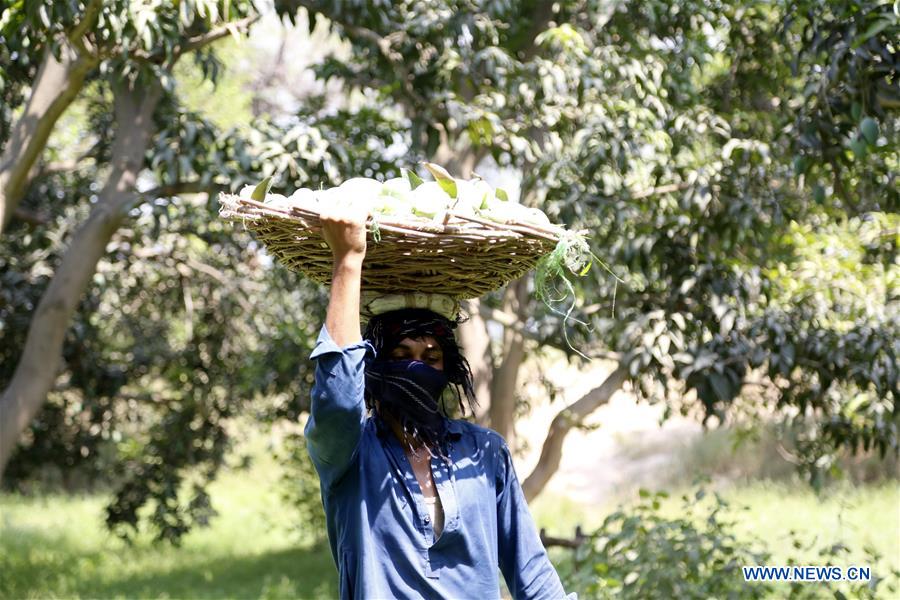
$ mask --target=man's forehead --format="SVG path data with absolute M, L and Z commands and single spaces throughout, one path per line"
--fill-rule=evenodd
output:
M 433 336 L 426 335 L 419 338 L 404 338 L 397 343 L 396 348 L 401 348 L 413 349 L 424 344 L 426 348 L 441 348 Z

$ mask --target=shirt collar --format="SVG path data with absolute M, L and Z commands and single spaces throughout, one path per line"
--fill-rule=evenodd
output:
M 454 441 L 459 440 L 462 434 L 462 428 L 461 423 L 457 420 L 449 419 L 445 417 L 445 426 L 448 434 L 448 438 Z M 379 437 L 383 437 L 387 435 L 393 435 L 390 429 L 377 413 L 373 417 L 376 427 L 376 432 Z
M 454 440 L 458 440 L 462 434 L 462 427 L 459 421 L 450 419 L 446 419 L 446 427 L 450 438 Z

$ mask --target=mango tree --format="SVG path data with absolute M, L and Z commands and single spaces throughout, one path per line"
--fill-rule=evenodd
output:
M 508 438 L 514 435 L 515 391 L 523 358 L 536 343 L 567 347 L 559 333 L 566 328 L 583 353 L 615 359 L 609 378 L 561 412 L 550 426 L 539 464 L 523 484 L 529 498 L 538 494 L 558 466 L 564 437 L 626 382 L 641 395 L 688 413 L 694 405 L 721 422 L 741 392 L 765 389 L 752 403 L 756 410 L 813 421 L 810 465 L 840 446 L 897 450 L 896 294 L 891 291 L 852 304 L 827 293 L 812 306 L 789 282 L 797 266 L 796 229 L 813 226 L 864 228 L 877 249 L 870 268 L 835 273 L 835 277 L 878 281 L 877 289 L 892 290 L 896 283 L 897 132 L 897 16 L 890 6 L 878 2 L 832 3 L 504 2 L 481 6 L 462 2 L 396 3 L 373 10 L 355 10 L 345 3 L 282 0 L 278 6 L 300 6 L 330 22 L 355 48 L 349 59 L 329 61 L 319 72 L 391 99 L 411 122 L 413 151 L 466 177 L 487 156 L 522 173 L 521 198 L 576 228 L 588 228 L 594 248 L 618 277 L 598 268 L 573 283 L 575 294 L 550 310 L 531 299 L 529 280 L 512 283 L 501 299 L 491 299 L 464 328 L 464 343 L 480 379 L 479 393 L 491 399 L 487 422 Z M 492 353 L 481 314 L 503 327 L 503 339 Z M 591 326 L 591 333 L 560 317 L 576 297 L 582 308 L 571 315 Z

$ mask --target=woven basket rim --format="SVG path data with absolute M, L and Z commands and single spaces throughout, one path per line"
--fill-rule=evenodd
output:
M 567 230 L 559 225 L 543 226 L 528 222 L 511 220 L 505 223 L 501 223 L 476 216 L 447 210 L 443 222 L 424 217 L 414 216 L 407 218 L 379 214 L 377 217 L 371 214 L 367 218 L 366 224 L 374 223 L 379 227 L 402 230 L 397 233 L 426 233 L 442 235 L 452 235 L 458 232 L 459 222 L 477 223 L 487 230 L 539 237 L 556 243 Z M 220 213 L 223 217 L 230 219 L 246 219 L 259 218 L 269 215 L 276 218 L 294 220 L 298 218 L 320 219 L 320 212 L 297 206 L 278 206 L 221 191 L 219 201 L 222 206 Z M 256 209 L 249 213 L 240 210 L 241 207 Z
M 476 216 L 448 211 L 436 219 L 414 216 L 410 218 L 382 215 L 369 216 L 367 220 L 367 248 L 362 275 L 363 290 L 390 294 L 409 291 L 447 295 L 459 300 L 478 297 L 497 289 L 534 268 L 542 256 L 548 255 L 562 238 L 572 233 L 557 225 L 549 227 L 516 221 L 499 223 Z M 243 223 L 279 262 L 321 284 L 330 285 L 333 266 L 331 252 L 323 237 L 319 212 L 306 207 L 274 205 L 223 192 L 219 197 L 221 218 Z

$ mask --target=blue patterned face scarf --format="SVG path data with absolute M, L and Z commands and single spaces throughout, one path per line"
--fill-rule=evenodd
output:
M 439 406 L 442 395 L 448 384 L 448 379 L 445 373 L 420 361 L 412 360 L 377 361 L 366 369 L 367 388 L 376 392 L 380 410 L 395 418 L 402 426 L 405 433 L 433 448 L 444 434 L 444 418 Z
M 475 398 L 471 371 L 456 342 L 453 330 L 458 324 L 426 309 L 402 309 L 375 316 L 367 326 L 363 337 L 373 344 L 377 358 L 366 369 L 366 406 L 380 415 L 387 413 L 401 424 L 408 437 L 423 443 L 433 450 L 441 451 L 439 444 L 444 436 L 444 417 L 448 417 L 447 408 L 441 401 L 442 393 L 449 383 L 454 390 L 461 414 L 466 414 L 465 405 L 474 412 Z M 405 338 L 420 339 L 431 335 L 443 350 L 444 370 L 440 371 L 417 361 L 393 361 L 387 358 L 392 350 Z

